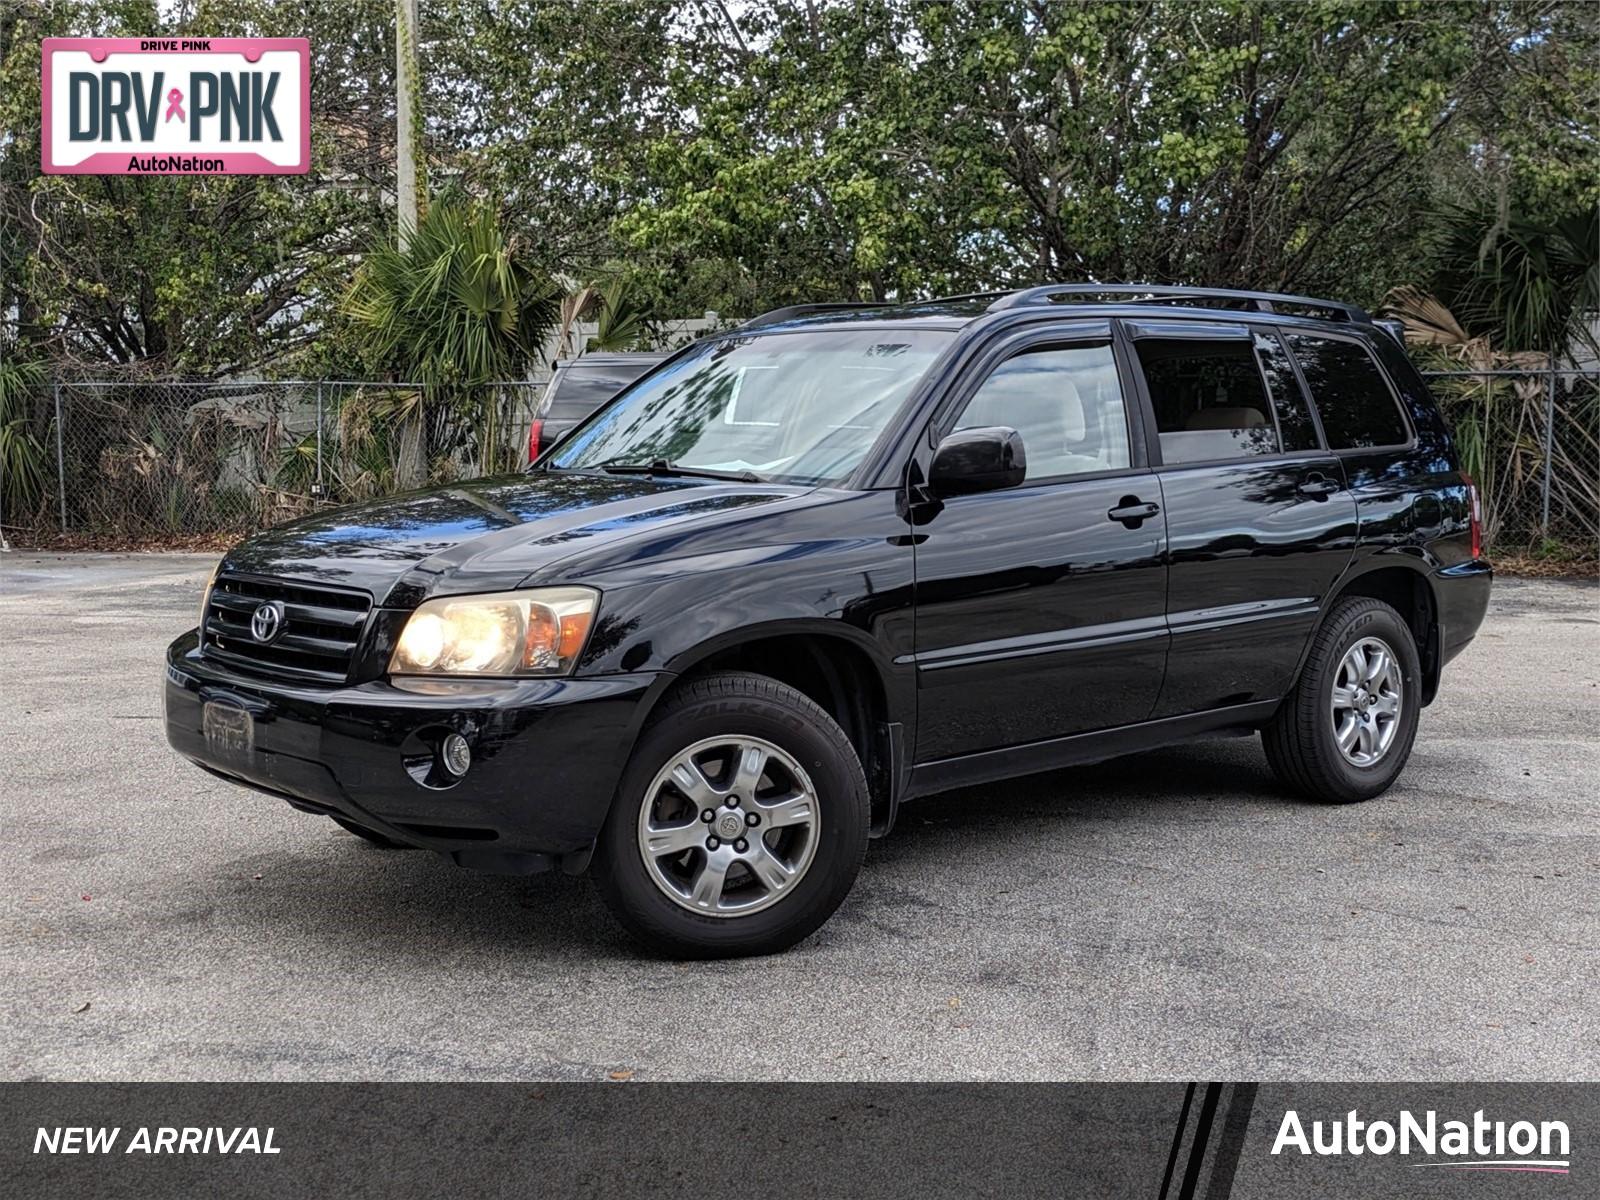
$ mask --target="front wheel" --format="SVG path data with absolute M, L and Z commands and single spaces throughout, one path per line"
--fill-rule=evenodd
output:
M 850 889 L 864 856 L 870 820 L 867 786 L 855 749 L 834 720 L 803 694 L 771 678 L 726 672 L 681 686 L 640 738 L 597 846 L 595 869 L 601 892 L 619 921 L 646 945 L 679 957 L 730 957 L 780 952 L 811 934 L 832 915 Z
M 1393 608 L 1374 598 L 1352 597 L 1335 605 L 1318 631 L 1297 686 L 1261 733 L 1269 763 L 1280 780 L 1312 798 L 1331 803 L 1349 803 L 1369 799 L 1388 789 L 1405 766 L 1414 742 L 1423 694 L 1419 658 L 1411 628 Z

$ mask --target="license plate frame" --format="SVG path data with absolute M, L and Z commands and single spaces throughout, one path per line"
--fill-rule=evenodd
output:
M 235 757 L 249 756 L 254 751 L 254 719 L 250 712 L 239 705 L 218 701 L 206 701 L 202 708 L 202 731 L 208 748 L 220 754 Z

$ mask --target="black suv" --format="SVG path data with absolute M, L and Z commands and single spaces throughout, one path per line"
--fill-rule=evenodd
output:
M 851 888 L 870 836 L 887 833 L 902 802 L 924 794 L 1205 736 L 1261 731 L 1269 762 L 1288 787 L 1323 802 L 1356 802 L 1382 793 L 1402 770 L 1445 663 L 1475 635 L 1487 605 L 1492 570 L 1480 555 L 1477 501 L 1436 405 L 1393 333 L 1346 304 L 1271 294 L 1099 284 L 1049 287 L 900 306 L 823 305 L 784 309 L 686 348 L 640 379 L 522 474 L 458 484 L 313 516 L 250 539 L 223 559 L 205 600 L 202 625 L 169 648 L 165 700 L 170 744 L 209 771 L 332 819 L 373 842 L 432 848 L 468 868 L 513 873 L 593 867 L 615 915 L 650 945 L 686 956 L 761 953 L 788 947 L 823 924 Z

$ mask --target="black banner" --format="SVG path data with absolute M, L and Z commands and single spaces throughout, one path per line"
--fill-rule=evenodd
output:
M 638 1196 L 814 1197 L 1124 1196 L 1166 1200 L 1310 1197 L 1564 1197 L 1596 1194 L 1595 1137 L 1600 1131 L 1600 1089 L 1587 1085 L 921 1084 L 418 1084 L 42 1084 L 0 1084 L 0 1175 L 6 1195 L 95 1197 Z

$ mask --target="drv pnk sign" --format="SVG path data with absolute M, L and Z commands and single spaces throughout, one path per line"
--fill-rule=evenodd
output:
M 45 173 L 118 174 L 295 174 L 310 170 L 309 42 L 303 38 L 47 38 L 42 45 L 42 168 Z

